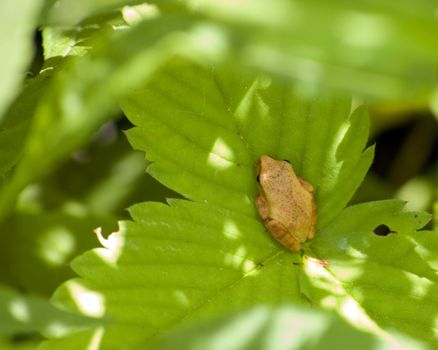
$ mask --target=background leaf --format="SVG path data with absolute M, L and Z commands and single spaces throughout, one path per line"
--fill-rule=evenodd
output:
M 100 45 L 90 54 L 68 63 L 55 77 L 35 110 L 34 119 L 23 149 L 23 155 L 3 189 L 0 198 L 0 220 L 9 214 L 18 195 L 28 184 L 39 179 L 50 172 L 71 152 L 82 145 L 107 119 L 113 117 L 117 110 L 116 99 L 126 93 L 127 89 L 142 83 L 175 52 L 196 56 L 201 60 L 211 56 L 211 49 L 216 45 L 214 40 L 208 45 L 202 45 L 205 34 L 191 29 L 192 21 L 187 18 L 169 22 L 166 18 L 159 18 L 135 27 L 130 31 L 116 35 L 99 36 Z M 176 30 L 182 35 L 174 35 Z
M 151 176 L 145 176 L 144 169 L 146 165 L 143 154 L 132 150 L 123 134 L 117 130 L 117 124 L 112 122 L 105 125 L 94 138 L 93 142 L 88 147 L 76 152 L 61 166 L 43 181 L 30 185 L 20 194 L 16 209 L 0 227 L 4 234 L 0 236 L 0 281 L 24 292 L 50 296 L 58 285 L 67 279 L 73 277 L 69 264 L 73 257 L 98 245 L 94 230 L 99 226 L 106 232 L 114 231 L 117 227 L 117 219 L 128 217 L 127 205 L 148 198 L 152 200 L 164 201 L 166 197 L 178 195 L 161 186 Z
M 1 20 L 0 23 L 0 70 L 1 81 L 0 84 L 0 122 L 5 111 L 19 90 L 21 84 L 25 77 L 26 67 L 30 62 L 32 55 L 32 41 L 33 33 L 42 5 L 42 0 L 6 0 L 1 2 L 0 7 Z
M 88 53 L 95 45 L 93 38 L 101 36 L 104 37 L 117 30 L 126 27 L 126 23 L 123 19 L 120 11 L 113 11 L 107 14 L 92 17 L 73 27 L 45 26 L 42 32 L 45 66 L 50 62 L 57 60 L 61 60 L 71 56 L 82 56 Z
M 94 214 L 78 204 L 71 203 L 57 210 L 43 212 L 39 211 L 23 210 L 16 213 L 3 223 L 1 230 L 9 234 L 0 236 L 0 272 L 0 282 L 8 284 L 23 291 L 49 297 L 60 283 L 74 276 L 69 266 L 70 260 L 76 255 L 96 246 L 97 240 L 92 231 L 100 226 L 111 229 L 114 221 L 112 217 Z
M 301 90 L 315 92 L 314 85 L 350 91 L 369 98 L 398 99 L 408 98 L 416 105 L 426 106 L 436 85 L 433 76 L 438 54 L 436 42 L 438 31 L 438 23 L 435 18 L 436 2 L 432 0 L 423 0 L 413 3 L 409 0 L 380 2 L 373 0 L 361 0 L 353 4 L 344 0 L 336 0 L 329 3 L 320 0 L 302 1 L 277 0 L 268 2 L 262 0 L 252 1 L 227 2 L 210 0 L 196 0 L 184 2 L 191 11 L 205 14 L 208 18 L 223 24 L 227 31 L 238 38 L 235 42 L 240 43 L 234 50 L 243 63 L 301 82 Z
M 106 14 L 113 12 L 123 6 L 144 2 L 140 0 L 62 0 L 58 1 L 48 0 L 43 15 L 43 21 L 48 24 L 53 25 L 72 26 L 91 16 Z
M 198 323 L 172 333 L 156 345 L 149 348 L 156 350 L 168 350 L 177 348 L 183 350 L 218 350 L 222 349 L 237 350 L 264 350 L 321 349 L 389 349 L 395 347 L 402 349 L 419 349 L 423 348 L 420 344 L 399 339 L 399 342 L 390 338 L 379 338 L 369 333 L 363 333 L 349 325 L 338 317 L 313 310 L 282 305 L 275 307 L 260 306 L 241 313 L 226 316 L 206 322 Z
M 21 295 L 8 288 L 0 287 L 0 336 L 10 335 L 17 333 L 25 333 L 40 332 L 48 336 L 59 336 L 71 331 L 73 329 L 92 325 L 97 323 L 95 321 L 82 316 L 74 315 L 57 309 L 44 300 L 36 297 Z
M 34 78 L 28 79 L 21 93 L 12 104 L 5 115 L 3 122 L 0 126 L 0 137 L 1 151 L 0 175 L 3 181 L 2 186 L 6 183 L 8 179 L 6 175 L 19 161 L 22 155 L 22 152 L 25 146 L 27 136 L 30 128 L 33 115 L 38 105 L 40 99 L 47 90 L 50 85 L 51 80 L 56 69 L 43 72 Z

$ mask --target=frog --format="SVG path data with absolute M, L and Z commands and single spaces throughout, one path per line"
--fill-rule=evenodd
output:
M 317 212 L 317 207 L 313 196 L 314 189 L 312 185 L 301 177 L 297 176 L 291 163 L 285 160 L 278 160 L 266 155 L 262 155 L 257 164 L 257 178 L 259 194 L 256 198 L 255 204 L 258 212 L 266 228 L 275 239 L 286 248 L 292 251 L 296 252 L 301 250 L 301 244 L 313 238 L 316 232 Z

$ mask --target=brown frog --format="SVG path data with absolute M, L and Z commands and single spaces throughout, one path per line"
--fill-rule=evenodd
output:
M 311 184 L 296 175 L 291 164 L 287 161 L 277 160 L 266 155 L 262 155 L 257 166 L 257 177 L 259 185 L 259 195 L 256 199 L 256 207 L 267 229 L 277 241 L 287 248 L 293 251 L 299 251 L 303 242 L 314 237 L 317 217 L 316 205 L 313 196 L 313 188 Z

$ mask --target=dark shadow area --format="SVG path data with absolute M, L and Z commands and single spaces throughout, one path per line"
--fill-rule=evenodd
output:
M 433 115 L 423 112 L 417 112 L 407 117 L 406 121 L 384 130 L 378 133 L 370 142 L 376 144 L 376 148 L 374 161 L 371 170 L 395 185 L 399 186 L 411 178 L 419 174 L 423 173 L 436 164 L 438 152 L 438 123 Z

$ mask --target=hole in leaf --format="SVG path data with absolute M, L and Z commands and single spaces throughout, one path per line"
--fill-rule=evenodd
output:
M 374 229 L 374 233 L 379 236 L 386 236 L 391 233 L 396 233 L 396 232 L 391 230 L 387 225 L 383 224 L 379 225 Z

